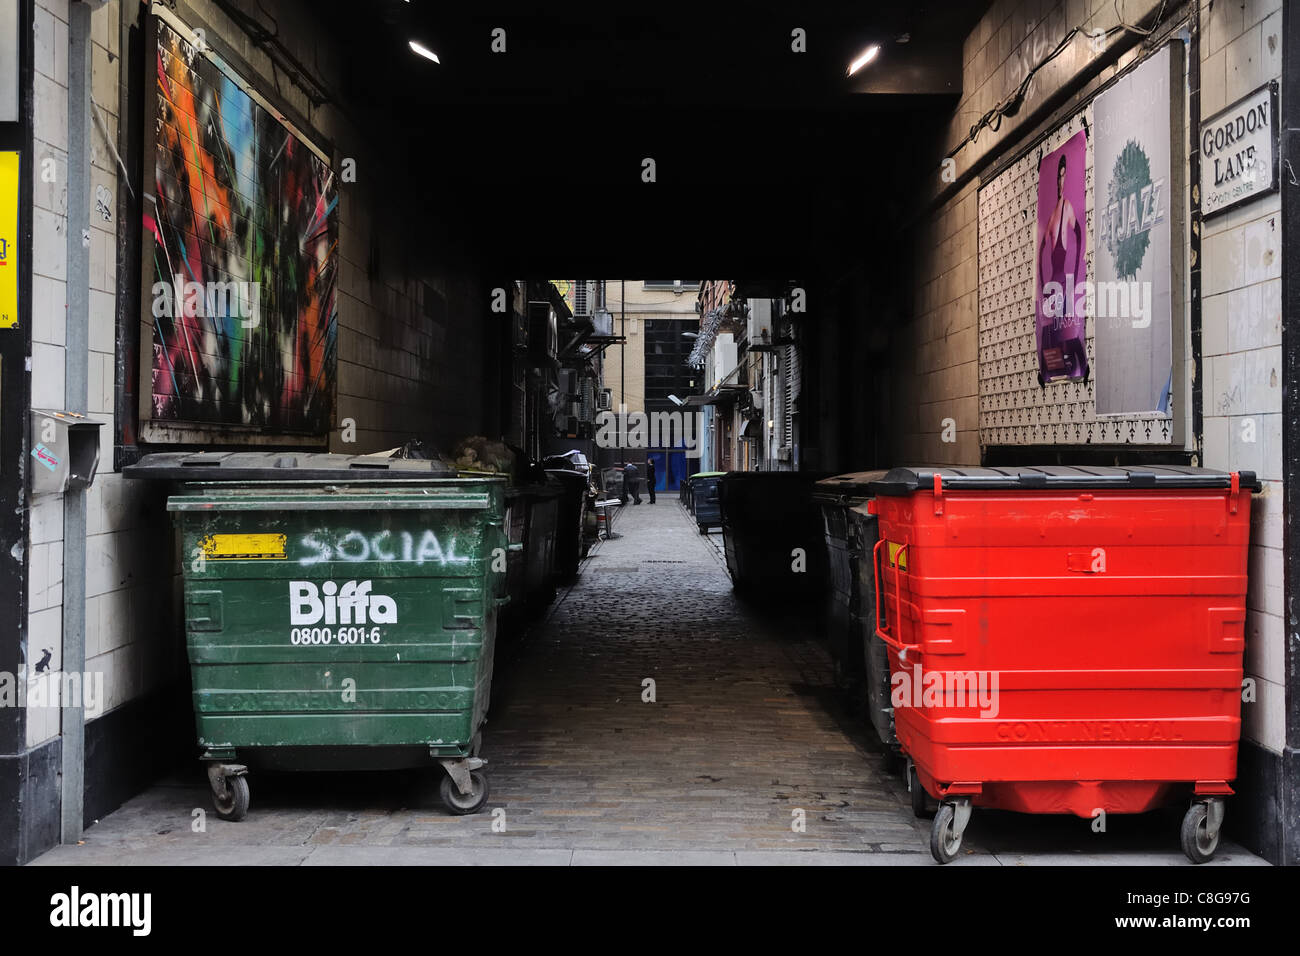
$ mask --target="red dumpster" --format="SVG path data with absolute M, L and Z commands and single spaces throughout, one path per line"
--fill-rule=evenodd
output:
M 895 722 L 919 813 L 921 789 L 941 802 L 931 833 L 931 851 L 941 864 L 955 858 L 973 806 L 1037 813 L 1135 813 L 1190 797 L 1181 833 L 1183 849 L 1194 862 L 1208 861 L 1217 847 L 1225 797 L 1233 792 L 1239 737 L 1251 492 L 1260 488 L 1253 473 L 1155 467 L 933 468 L 895 469 L 871 485 L 880 536 L 875 546 L 877 633 L 888 646 Z

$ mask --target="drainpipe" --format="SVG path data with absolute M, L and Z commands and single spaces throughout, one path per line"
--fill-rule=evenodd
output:
M 620 409 L 626 414 L 626 389 L 625 368 L 626 344 L 626 321 L 625 294 L 626 280 L 620 280 L 620 333 L 623 339 L 620 345 Z
M 91 2 L 72 2 L 69 7 L 68 106 L 68 194 L 66 246 L 65 410 L 81 413 L 88 411 L 88 357 L 91 171 L 90 165 L 91 107 Z M 86 488 L 74 487 L 63 493 L 62 673 L 83 675 L 85 668 L 86 552 Z M 74 845 L 83 834 L 85 724 L 84 693 L 74 701 L 61 701 L 62 728 L 61 843 Z

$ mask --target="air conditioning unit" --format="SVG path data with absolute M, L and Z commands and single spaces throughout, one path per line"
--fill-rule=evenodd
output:
M 595 295 L 595 280 L 574 280 L 573 293 L 573 314 L 575 318 L 590 316 L 594 307 Z
M 556 357 L 558 346 L 557 316 L 550 304 L 545 302 L 528 302 L 528 350 L 534 360 L 552 359 Z
M 603 411 L 608 411 L 612 409 L 612 391 L 607 388 L 601 389 L 598 395 L 598 410 Z

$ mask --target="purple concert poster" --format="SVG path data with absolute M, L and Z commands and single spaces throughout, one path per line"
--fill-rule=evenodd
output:
M 1087 148 L 1087 132 L 1081 131 L 1056 150 L 1044 156 L 1039 167 L 1037 206 L 1035 323 L 1040 385 L 1056 379 L 1087 379 L 1089 374 L 1086 340 L 1086 241 L 1087 232 L 1085 191 Z

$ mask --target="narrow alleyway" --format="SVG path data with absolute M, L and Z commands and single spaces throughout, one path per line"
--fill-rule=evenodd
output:
M 901 778 L 885 773 L 864 728 L 846 712 L 832 686 L 830 660 L 806 618 L 750 609 L 734 598 L 716 534 L 703 538 L 673 494 L 623 510 L 614 524 L 615 539 L 598 543 L 575 585 L 562 591 L 545 619 L 500 644 L 491 712 L 483 744 L 493 791 L 486 812 L 461 818 L 446 814 L 418 774 L 262 774 L 255 778 L 250 816 L 237 825 L 214 818 L 199 768 L 159 783 L 89 829 L 82 846 L 59 846 L 37 863 L 247 864 L 646 863 L 834 863 L 930 865 L 928 820 L 914 820 Z M 1091 832 L 1086 821 L 981 811 L 969 830 L 962 865 L 1180 863 L 1176 814 L 1114 819 L 1105 838 Z M 1226 840 L 1214 864 L 1263 863 Z M 203 832 L 195 832 L 196 809 L 205 810 Z

